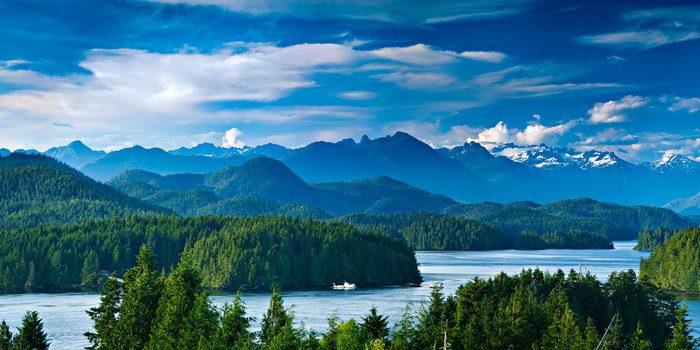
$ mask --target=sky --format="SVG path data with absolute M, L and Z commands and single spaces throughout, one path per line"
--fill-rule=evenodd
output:
M 254 146 L 271 142 L 293 148 L 321 140 L 334 142 L 345 138 L 382 137 L 402 130 L 435 147 L 451 147 L 475 140 L 488 148 L 510 142 L 520 145 L 541 144 L 584 150 L 613 151 L 622 158 L 635 163 L 654 160 L 671 153 L 700 159 L 700 7 L 689 1 L 413 0 L 254 0 L 2 0 L 0 10 L 0 148 L 44 150 L 79 140 L 92 148 L 110 151 L 136 145 L 173 149 L 209 142 L 226 147 Z

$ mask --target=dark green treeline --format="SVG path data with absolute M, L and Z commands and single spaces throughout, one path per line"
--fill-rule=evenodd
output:
M 686 229 L 672 236 L 662 244 L 656 246 L 653 253 L 647 259 L 640 260 L 640 275 L 656 285 L 669 289 L 691 291 L 696 292 L 700 292 L 700 227 Z
M 537 234 L 530 231 L 522 231 L 515 235 L 511 235 L 484 223 L 462 217 L 452 216 L 430 213 L 413 212 L 407 213 L 372 215 L 362 214 L 345 215 L 341 220 L 361 228 L 381 231 L 404 240 L 415 250 L 474 250 L 529 249 L 612 249 L 613 245 L 608 237 L 602 234 L 587 232 L 571 228 L 564 231 L 558 230 Z
M 489 280 L 475 279 L 458 288 L 455 295 L 446 296 L 438 289 L 433 290 L 430 297 L 416 308 L 409 304 L 402 318 L 390 330 L 386 318 L 373 307 L 362 320 L 330 318 L 328 331 L 322 335 L 294 324 L 294 314 L 286 308 L 278 289 L 274 287 L 267 312 L 262 316 L 260 332 L 250 332 L 251 319 L 247 315 L 239 294 L 219 311 L 209 303 L 197 269 L 192 264 L 192 256 L 188 250 L 173 272 L 167 277 L 157 272 L 151 251 L 145 247 L 140 250 L 137 266 L 125 273 L 123 289 L 113 279 L 104 286 L 100 305 L 87 311 L 94 322 L 95 332 L 85 333 L 95 349 L 355 349 L 359 350 L 376 349 L 418 350 L 433 349 L 595 349 L 610 324 L 610 329 L 602 341 L 603 349 L 694 349 L 697 343 L 689 333 L 687 314 L 670 295 L 655 287 L 638 281 L 633 270 L 611 274 L 607 283 L 602 283 L 590 274 L 562 273 L 549 274 L 538 270 L 525 270 L 513 276 L 500 274 Z
M 134 257 L 141 245 L 146 244 L 152 247 L 158 258 L 157 267 L 169 271 L 174 268 L 186 246 L 191 247 L 192 263 L 202 274 L 203 284 L 208 287 L 226 287 L 270 285 L 276 283 L 282 286 L 325 286 L 347 280 L 366 285 L 381 285 L 421 281 L 413 251 L 403 242 L 376 232 L 360 232 L 350 225 L 280 217 L 203 217 L 181 218 L 173 216 L 133 217 L 89 222 L 79 225 L 30 228 L 0 232 L 0 287 L 16 287 L 59 286 L 97 283 L 100 271 L 115 271 L 120 277 L 127 269 L 136 265 Z

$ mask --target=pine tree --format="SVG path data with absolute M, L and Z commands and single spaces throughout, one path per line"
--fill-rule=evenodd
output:
M 0 350 L 10 350 L 12 345 L 12 334 L 7 323 L 3 320 L 0 324 Z
M 22 325 L 19 329 L 13 340 L 14 345 L 12 349 L 31 350 L 44 350 L 48 349 L 50 344 L 47 340 L 47 336 L 43 329 L 42 319 L 38 315 L 38 311 L 27 311 L 22 320 Z
M 116 279 L 114 272 L 104 285 L 101 295 L 99 307 L 90 308 L 86 312 L 93 321 L 95 332 L 88 332 L 84 333 L 92 345 L 89 349 L 110 349 L 117 348 L 117 343 L 121 340 L 117 335 L 117 319 L 121 309 L 121 305 L 122 291 Z
M 263 344 L 270 343 L 273 338 L 280 334 L 282 334 L 284 329 L 291 326 L 293 322 L 293 317 L 289 315 L 283 304 L 283 300 L 280 294 L 280 290 L 277 286 L 273 286 L 269 307 L 262 319 L 261 324 L 260 339 Z
M 152 325 L 155 318 L 159 300 L 162 292 L 163 281 L 156 271 L 155 256 L 150 248 L 143 244 L 137 257 L 137 266 L 127 271 L 124 276 L 124 294 L 119 319 L 117 325 L 117 331 L 120 347 L 128 349 L 144 349 L 150 338 Z
M 182 256 L 181 260 L 177 267 L 166 280 L 157 310 L 157 315 L 152 328 L 151 338 L 147 348 L 152 349 L 195 349 L 210 343 L 218 327 L 218 315 L 209 302 L 207 294 L 201 285 L 202 279 L 198 270 L 193 267 L 190 256 L 185 252 Z
M 363 322 L 361 326 L 365 331 L 369 333 L 372 339 L 378 339 L 384 342 L 389 332 L 388 323 L 388 316 L 378 315 L 376 307 L 372 306 L 370 314 L 362 318 Z
M 698 346 L 698 341 L 690 333 L 691 331 L 688 326 L 690 321 L 686 318 L 688 314 L 685 302 L 680 309 L 676 310 L 676 323 L 673 329 L 672 337 L 665 343 L 665 349 L 670 350 L 675 350 L 696 349 Z
M 218 345 L 223 348 L 241 348 L 251 343 L 251 335 L 248 330 L 251 322 L 251 318 L 246 317 L 245 305 L 241 298 L 240 290 L 236 295 L 233 304 L 225 303 L 223 306 L 223 310 L 221 318 L 221 324 L 217 336 Z

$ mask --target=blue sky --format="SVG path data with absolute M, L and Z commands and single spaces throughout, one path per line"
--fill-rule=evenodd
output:
M 95 149 L 113 150 L 135 145 L 171 149 L 205 142 L 236 147 L 271 142 L 295 148 L 317 140 L 335 141 L 367 135 L 374 138 L 405 131 L 436 147 L 458 145 L 474 139 L 489 147 L 499 143 L 538 144 L 613 151 L 632 163 L 660 158 L 666 152 L 700 159 L 700 12 L 700 7 L 688 2 L 658 1 L 554 1 L 498 0 L 457 1 L 281 0 L 238 1 L 220 0 L 6 0 L 0 3 L 0 136 L 0 147 L 44 150 L 78 140 Z

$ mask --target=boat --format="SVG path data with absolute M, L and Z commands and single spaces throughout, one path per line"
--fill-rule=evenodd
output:
M 353 283 L 351 284 L 346 281 L 342 284 L 338 284 L 333 283 L 333 289 L 344 290 L 356 289 L 356 285 Z
M 442 289 L 444 288 L 443 283 L 438 281 L 433 281 L 435 282 L 430 282 L 430 284 L 429 285 L 431 289 Z

